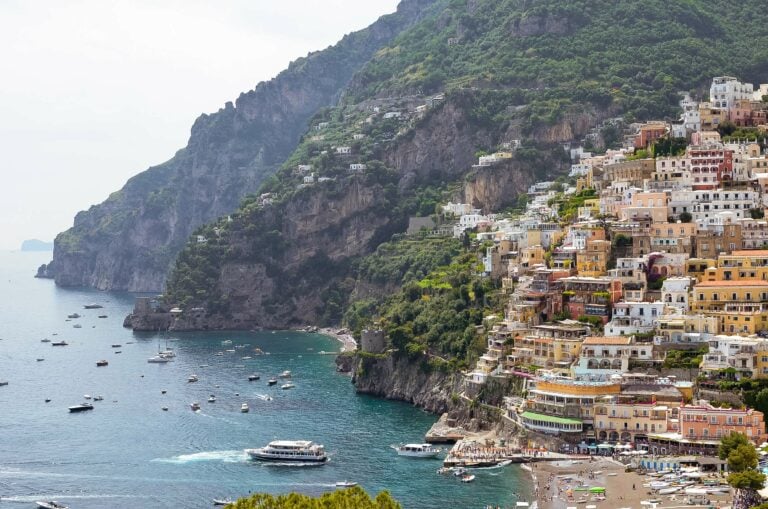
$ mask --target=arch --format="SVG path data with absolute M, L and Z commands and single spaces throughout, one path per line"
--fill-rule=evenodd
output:
M 599 363 L 596 359 L 592 358 L 588 360 L 587 364 L 587 368 L 590 369 L 599 369 Z
M 605 431 L 600 431 L 598 434 L 598 439 L 602 441 L 606 440 L 607 438 L 607 432 Z
M 627 441 L 631 441 L 631 434 L 628 432 L 622 432 L 620 437 L 622 441 L 629 442 Z
M 665 277 L 666 277 L 668 273 L 668 269 L 666 266 L 662 266 L 661 269 L 661 275 Z
M 611 369 L 616 369 L 620 370 L 622 367 L 622 363 L 620 359 L 614 359 L 611 364 Z
M 619 433 L 616 431 L 611 431 L 609 434 L 609 441 L 618 441 L 619 439 Z
M 610 369 L 611 364 L 609 359 L 602 359 L 600 362 L 600 369 Z

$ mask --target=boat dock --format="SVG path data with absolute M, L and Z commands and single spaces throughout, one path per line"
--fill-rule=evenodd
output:
M 506 447 L 486 447 L 476 442 L 461 439 L 457 442 L 449 452 L 444 461 L 444 467 L 489 467 L 498 465 L 502 463 L 526 463 L 552 461 L 575 460 L 588 460 L 590 456 L 570 455 L 550 452 L 530 451 L 522 451 L 518 448 Z

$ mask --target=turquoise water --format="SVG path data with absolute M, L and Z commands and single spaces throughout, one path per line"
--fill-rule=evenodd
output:
M 334 489 L 334 482 L 346 479 L 359 482 L 369 493 L 387 489 L 408 508 L 483 507 L 487 504 L 514 506 L 514 493 L 527 491 L 527 479 L 517 467 L 477 471 L 477 480 L 469 485 L 436 474 L 440 461 L 399 458 L 389 445 L 419 440 L 436 418 L 406 404 L 357 395 L 348 378 L 335 372 L 334 356 L 318 352 L 339 350 L 337 341 L 320 335 L 284 332 L 236 333 L 139 334 L 122 328 L 122 320 L 132 307 L 132 295 L 57 288 L 51 281 L 32 279 L 35 268 L 49 259 L 48 253 L 0 253 L 0 379 L 11 382 L 0 389 L 0 507 L 33 507 L 36 499 L 56 499 L 73 508 L 208 508 L 213 497 L 236 497 L 259 491 L 278 493 L 297 491 L 314 495 Z M 249 462 L 242 451 L 276 439 L 309 439 L 325 445 L 332 458 L 325 466 L 291 467 Z M 296 388 L 290 391 L 267 387 L 266 379 L 285 370 L 293 371 Z M 174 362 L 165 365 L 149 364 L 145 361 L 167 343 L 178 354 Z M 85 394 L 104 396 L 92 412 L 69 414 L 66 407 L 82 402 Z M 52 347 L 44 338 L 69 341 L 68 347 Z M 82 305 L 96 302 L 105 308 L 85 311 Z M 197 400 L 203 411 L 194 414 L 188 405 Z M 261 381 L 247 382 L 250 373 L 260 373 Z M 241 403 L 249 402 L 251 413 L 240 413 Z M 199 375 L 199 383 L 186 383 L 191 373 Z M 84 317 L 66 322 L 67 315 L 76 312 Z M 99 359 L 109 360 L 109 367 L 95 367 Z M 254 347 L 271 355 L 254 356 Z M 216 394 L 216 403 L 205 402 L 210 394 Z M 260 400 L 265 393 L 274 397 L 272 401 Z M 233 348 L 235 353 L 214 354 Z

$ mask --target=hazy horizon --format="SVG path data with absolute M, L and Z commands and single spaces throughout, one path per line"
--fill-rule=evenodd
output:
M 298 0 L 275 2 L 233 0 L 225 4 L 174 0 L 157 5 L 145 0 L 128 3 L 94 0 L 31 3 L 11 0 L 0 5 L 0 43 L 6 49 L 2 64 L 4 79 L 0 83 L 0 149 L 4 154 L 5 185 L 0 204 L 0 250 L 17 250 L 27 238 L 51 242 L 57 233 L 71 227 L 75 214 L 105 200 L 109 194 L 120 189 L 130 177 L 167 160 L 186 145 L 193 122 L 201 113 L 212 113 L 262 81 L 271 79 L 293 60 L 336 43 L 345 34 L 367 27 L 381 15 L 394 12 L 399 0 L 328 0 L 321 3 Z

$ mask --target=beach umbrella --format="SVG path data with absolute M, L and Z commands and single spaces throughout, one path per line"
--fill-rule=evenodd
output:
M 596 447 L 603 449 L 609 449 L 613 447 L 613 446 L 609 444 L 603 443 L 604 444 L 600 444 Z
M 606 491 L 604 487 L 591 487 L 589 490 L 590 493 L 603 493 Z

